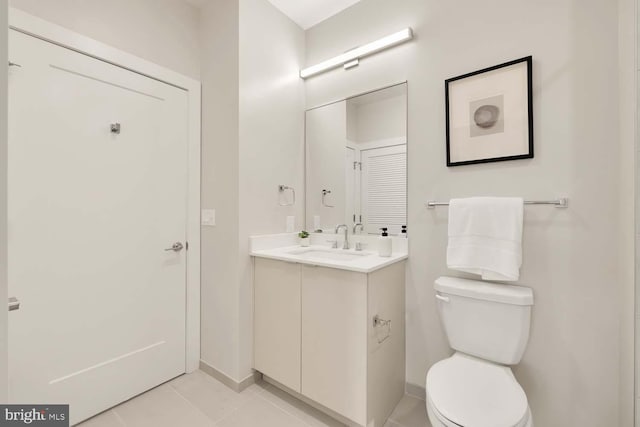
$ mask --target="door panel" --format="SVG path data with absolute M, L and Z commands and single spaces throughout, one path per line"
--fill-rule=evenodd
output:
M 367 275 L 350 271 L 302 265 L 302 394 L 313 400 L 361 425 L 366 425 L 367 355 Z
M 295 391 L 300 392 L 300 348 L 301 344 L 300 265 L 281 261 L 255 258 L 254 283 L 254 368 Z
M 187 92 L 15 31 L 10 31 L 10 60 L 22 66 L 11 74 L 9 84 L 9 290 L 23 305 L 9 317 L 9 393 L 12 403 L 71 403 L 71 420 L 73 424 L 184 372 L 185 366 L 185 252 L 164 251 L 175 242 L 185 243 L 186 216 L 187 136 Z M 120 133 L 111 133 L 110 124 L 120 123 Z

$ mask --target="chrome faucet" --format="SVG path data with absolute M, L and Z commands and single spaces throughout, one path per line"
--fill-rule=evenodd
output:
M 357 231 L 357 228 L 360 227 L 360 231 L 363 231 L 364 229 L 364 227 L 362 223 L 356 223 L 353 227 L 353 234 L 355 235 Z
M 341 224 L 336 226 L 335 230 L 335 234 L 339 234 L 338 233 L 341 228 L 344 228 L 344 241 L 342 250 L 343 249 L 349 249 L 348 234 L 348 226 L 345 224 Z

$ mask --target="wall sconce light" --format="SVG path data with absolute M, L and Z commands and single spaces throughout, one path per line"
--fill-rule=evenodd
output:
M 407 28 L 400 31 L 359 47 L 355 48 L 335 57 L 309 67 L 305 68 L 300 71 L 300 77 L 304 79 L 337 67 L 343 66 L 347 69 L 358 65 L 359 59 L 385 49 L 405 42 L 413 38 L 413 33 L 411 28 Z

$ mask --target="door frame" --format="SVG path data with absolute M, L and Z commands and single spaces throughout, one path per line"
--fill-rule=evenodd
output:
M 14 8 L 9 8 L 9 29 L 17 31 L 111 64 L 176 87 L 186 91 L 188 96 L 188 135 L 187 220 L 186 235 L 188 246 L 186 253 L 186 319 L 185 372 L 192 372 L 198 369 L 200 361 L 200 198 L 201 176 L 201 82 L 85 36 L 21 11 Z
M 0 295 L 0 302 L 8 301 L 7 264 L 7 168 L 7 145 L 8 105 L 7 99 L 8 87 L 8 67 L 2 67 L 0 71 L 0 169 Z M 0 384 L 8 384 L 8 311 L 3 309 L 0 312 Z M 8 44 L 8 11 L 7 2 L 0 2 L 0 62 L 6 65 Z M 0 403 L 8 401 L 8 386 L 0 387 Z

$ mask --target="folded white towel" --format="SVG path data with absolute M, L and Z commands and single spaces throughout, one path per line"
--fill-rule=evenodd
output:
M 481 275 L 483 280 L 516 281 L 519 277 L 519 269 L 522 263 L 522 238 L 524 202 L 522 198 L 478 197 L 462 199 L 452 199 L 449 204 L 449 215 L 447 261 L 448 267 L 452 269 Z

